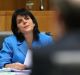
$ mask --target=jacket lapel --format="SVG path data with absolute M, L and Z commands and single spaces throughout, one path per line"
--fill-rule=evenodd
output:
M 27 41 L 22 41 L 24 42 L 18 42 L 18 47 L 19 49 L 23 54 L 25 57 L 28 49 L 28 46 L 26 42 Z

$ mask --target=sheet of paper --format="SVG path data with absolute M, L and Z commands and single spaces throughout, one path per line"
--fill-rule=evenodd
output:
M 19 70 L 11 68 L 4 68 L 0 69 L 0 75 L 30 75 L 31 71 L 32 70 Z
M 28 51 L 25 58 L 24 65 L 26 65 L 28 68 L 32 66 L 32 52 L 33 51 L 29 50 Z
M 1 70 L 0 68 L 0 72 L 30 72 L 32 70 L 20 70 L 12 68 L 2 68 Z
M 14 72 L 0 72 L 0 75 L 16 75 L 16 73 Z

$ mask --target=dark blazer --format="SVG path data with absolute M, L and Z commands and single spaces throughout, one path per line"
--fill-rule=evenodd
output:
M 79 67 L 80 63 L 80 32 L 70 32 L 72 33 L 67 33 L 56 45 L 53 49 L 55 51 L 51 51 L 51 55 L 53 59 L 50 61 L 54 64 L 55 64 L 57 65 L 53 65 L 53 72 L 52 73 L 56 75 L 80 75 L 80 70 L 79 72 L 80 68 L 80 65 Z
M 42 50 L 38 50 L 34 49 L 33 56 L 33 64 L 34 62 L 33 66 L 34 64 L 32 71 L 32 75 L 80 75 L 80 68 L 79 64 L 80 66 L 80 61 L 79 61 L 76 59 L 76 60 L 74 58 L 76 58 L 77 55 L 78 59 L 79 59 L 80 59 L 79 54 L 76 54 L 80 52 L 80 32 L 78 32 L 72 33 L 74 32 L 67 34 L 54 45 L 48 46 L 45 48 L 40 49 Z M 64 60 L 65 58 L 65 62 Z M 70 60 L 68 59 L 70 59 L 72 60 Z M 72 58 L 73 59 L 74 59 L 73 61 Z

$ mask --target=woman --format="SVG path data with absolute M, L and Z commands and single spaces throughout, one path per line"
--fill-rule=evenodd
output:
M 13 33 L 14 34 L 6 38 L 5 39 L 3 43 L 3 47 L 0 53 L 0 68 L 4 67 L 7 68 L 12 68 L 20 70 L 22 70 L 26 68 L 28 68 L 32 65 L 29 63 L 33 63 L 32 62 L 30 59 L 32 58 L 29 56 L 33 55 L 30 53 L 32 52 L 31 49 L 34 48 L 38 48 L 44 46 L 42 47 L 49 45 L 51 43 L 53 43 L 53 41 L 52 37 L 47 35 L 44 33 L 40 33 L 39 28 L 38 30 L 38 25 L 36 20 L 32 13 L 27 10 L 22 8 L 23 9 L 18 9 L 13 13 L 12 17 L 12 21 L 11 28 Z M 26 61 L 25 59 L 26 57 Z M 28 63 L 27 61 L 28 59 Z

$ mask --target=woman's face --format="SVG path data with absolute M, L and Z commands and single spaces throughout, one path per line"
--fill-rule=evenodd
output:
M 16 19 L 17 23 L 17 26 L 20 32 L 22 32 L 24 34 L 28 32 L 32 32 L 35 25 L 32 20 L 29 16 L 24 16 L 18 15 Z

